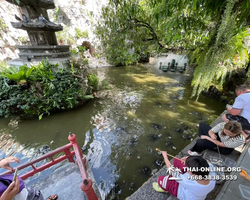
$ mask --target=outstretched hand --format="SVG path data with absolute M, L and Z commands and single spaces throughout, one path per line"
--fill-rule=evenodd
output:
M 20 163 L 20 159 L 16 157 L 9 157 L 2 159 L 0 162 L 0 167 L 6 169 L 13 171 L 13 169 L 14 168 L 10 167 L 10 163 L 14 163 L 15 162 Z
M 0 200 L 10 200 L 17 194 L 19 190 L 20 182 L 17 176 L 16 179 L 16 180 L 12 182 L 4 192 L 1 197 Z
M 184 165 L 186 161 L 186 159 L 190 156 L 187 156 L 182 158 L 181 157 L 181 161 Z

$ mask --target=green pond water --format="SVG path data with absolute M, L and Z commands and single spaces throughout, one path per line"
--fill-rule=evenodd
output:
M 101 191 L 102 196 L 108 199 L 124 199 L 138 189 L 151 175 L 151 170 L 157 170 L 164 165 L 162 157 L 155 152 L 155 148 L 166 150 L 174 156 L 192 140 L 185 140 L 182 135 L 189 134 L 191 138 L 197 137 L 197 130 L 193 125 L 202 121 L 210 123 L 224 110 L 225 105 L 214 99 L 206 98 L 201 95 L 198 102 L 190 98 L 192 90 L 190 86 L 191 78 L 188 74 L 175 73 L 169 72 L 165 73 L 159 70 L 157 66 L 136 66 L 105 68 L 97 69 L 97 73 L 106 79 L 112 88 L 105 93 L 106 99 L 96 99 L 88 102 L 83 106 L 72 111 L 57 113 L 39 120 L 26 120 L 10 126 L 10 119 L 0 119 L 1 149 L 1 157 L 12 154 L 20 158 L 22 164 L 41 155 L 38 149 L 45 145 L 52 150 L 68 143 L 68 135 L 70 131 L 76 134 L 79 145 L 85 149 L 82 153 L 86 154 L 94 175 Z M 29 180 L 34 182 L 52 173 L 53 169 L 40 173 Z M 153 123 L 158 125 L 152 126 Z

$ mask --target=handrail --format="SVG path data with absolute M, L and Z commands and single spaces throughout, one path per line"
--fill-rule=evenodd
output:
M 30 177 L 37 173 L 42 171 L 64 160 L 68 159 L 70 163 L 71 162 L 74 162 L 73 155 L 75 155 L 75 153 L 74 151 L 70 152 L 70 151 L 66 153 L 55 160 L 51 157 L 66 150 L 74 146 L 71 143 L 56 149 L 36 159 L 25 164 L 23 164 L 15 168 L 11 171 L 12 170 L 7 170 L 7 171 L 1 174 L 1 175 L 13 173 L 16 168 L 19 170 L 21 170 L 30 166 L 33 168 L 33 171 L 30 171 L 20 176 L 21 180 L 25 180 Z M 34 165 L 34 164 L 46 159 L 49 158 L 51 159 L 51 162 L 45 164 L 41 166 L 36 168 Z
M 77 142 L 76 137 L 74 134 L 70 133 L 68 138 L 70 142 L 69 144 L 65 145 L 45 154 L 45 155 L 42 156 L 34 160 L 22 165 L 18 166 L 12 170 L 8 170 L 0 175 L 3 175 L 13 173 L 16 168 L 20 170 L 24 169 L 28 167 L 32 167 L 33 170 L 30 171 L 20 176 L 21 179 L 24 180 L 50 167 L 67 159 L 68 159 L 69 162 L 75 162 L 75 161 L 73 157 L 75 155 L 82 179 L 81 188 L 86 194 L 88 200 L 98 200 L 98 199 L 93 189 L 92 185 L 92 181 L 88 177 L 85 167 L 86 158 L 84 159 L 83 160 L 83 155 Z M 49 157 L 51 161 L 39 167 L 36 167 L 33 165 L 43 160 L 48 159 Z M 53 159 L 53 156 L 64 151 L 64 155 L 60 156 L 59 158 Z M 70 148 L 73 148 L 73 151 L 70 150 Z

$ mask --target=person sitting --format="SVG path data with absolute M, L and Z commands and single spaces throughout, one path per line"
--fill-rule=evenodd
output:
M 216 181 L 207 179 L 207 175 L 211 175 L 211 176 L 215 175 L 213 165 L 209 163 L 203 158 L 199 156 L 191 156 L 182 158 L 182 161 L 178 160 L 174 157 L 174 167 L 180 170 L 179 180 L 174 180 L 168 179 L 173 176 L 162 176 L 158 177 L 158 183 L 154 182 L 153 185 L 154 189 L 159 192 L 168 192 L 174 196 L 181 200 L 204 200 L 209 192 L 210 192 L 215 188 Z M 163 151 L 162 153 L 165 162 L 168 169 L 172 166 L 168 159 L 166 151 Z M 184 167 L 188 167 L 197 169 L 199 169 L 191 173 L 190 171 L 186 172 L 185 171 Z M 209 167 L 213 170 L 210 172 L 206 170 L 200 170 L 205 167 L 205 168 L 209 168 Z M 199 179 L 192 179 L 191 176 L 199 176 Z
M 0 200 L 44 200 L 43 196 L 40 191 L 29 187 L 26 189 L 24 183 L 20 177 L 16 177 L 15 181 L 13 181 L 13 174 L 8 174 L 6 175 L 0 175 Z M 10 163 L 12 163 L 16 162 L 20 163 L 20 160 L 16 157 L 9 157 L 2 159 L 0 162 L 0 168 L 8 169 L 9 170 L 13 171 L 12 167 L 10 167 Z M 55 200 L 59 197 L 58 196 L 54 194 L 47 198 L 47 200 Z
M 226 154 L 230 154 L 234 149 L 235 148 L 240 146 L 246 142 L 246 139 L 247 135 L 242 131 L 242 127 L 240 123 L 235 121 L 232 121 L 228 122 L 223 122 L 218 124 L 212 128 L 212 127 L 205 123 L 200 123 L 199 128 L 199 136 L 202 138 L 197 140 L 195 144 L 188 152 L 189 155 L 198 155 L 204 150 L 208 149 L 214 151 L 220 151 L 217 153 Z
M 241 123 L 243 130 L 248 130 L 246 131 L 250 132 L 250 93 L 250 87 L 245 85 L 241 85 L 237 87 L 235 91 L 237 96 L 233 105 L 234 106 L 228 106 L 226 107 L 228 112 L 228 114 L 224 114 L 221 119 L 225 122 L 232 121 L 236 121 L 240 123 Z

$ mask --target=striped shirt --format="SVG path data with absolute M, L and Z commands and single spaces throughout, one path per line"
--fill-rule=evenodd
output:
M 245 143 L 245 137 L 241 134 L 235 137 L 230 137 L 226 135 L 223 134 L 225 124 L 227 123 L 225 122 L 221 122 L 223 123 L 220 123 L 215 126 L 211 129 L 212 132 L 217 133 L 218 133 L 219 137 L 220 137 L 221 141 L 226 147 L 231 148 L 235 148 L 240 146 Z

